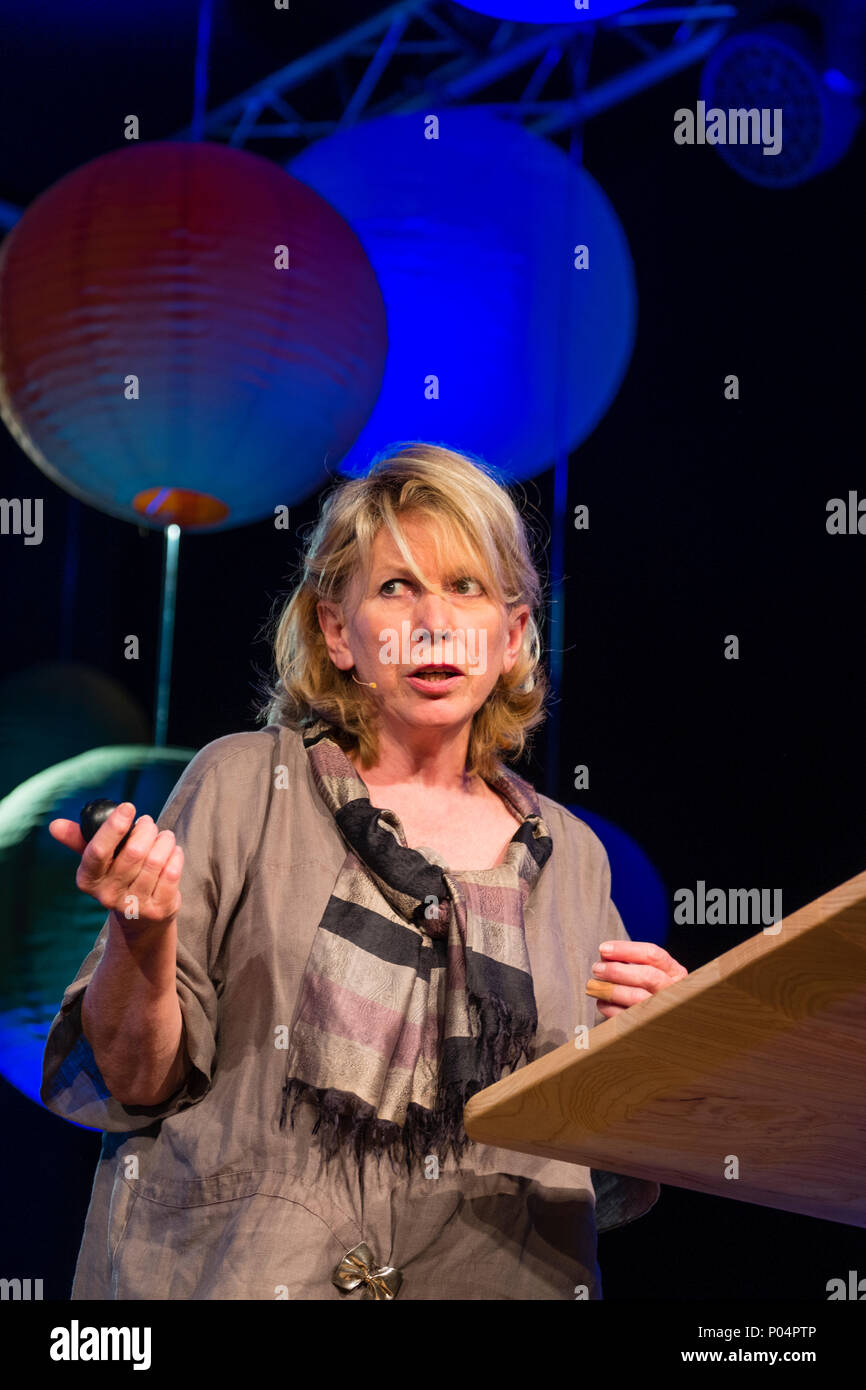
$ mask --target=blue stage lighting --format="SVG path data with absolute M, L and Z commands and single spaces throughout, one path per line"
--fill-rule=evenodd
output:
M 837 70 L 838 79 L 822 72 L 819 51 L 807 36 L 791 24 L 778 21 L 726 36 L 712 52 L 703 69 L 700 90 L 708 124 L 713 118 L 713 112 L 722 112 L 727 135 L 723 142 L 714 144 L 717 152 L 731 168 L 752 183 L 780 189 L 800 184 L 835 165 L 847 152 L 862 116 L 856 98 L 858 86 Z M 757 139 L 731 139 L 735 113 L 755 112 L 755 123 L 767 112 L 768 127 L 779 131 L 778 151 L 765 153 L 765 144 Z

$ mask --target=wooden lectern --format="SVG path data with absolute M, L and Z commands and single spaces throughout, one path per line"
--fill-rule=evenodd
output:
M 652 997 L 624 1011 L 479 1092 L 465 1107 L 465 1129 L 471 1140 L 857 1226 L 866 1226 L 866 871 L 849 880 Z

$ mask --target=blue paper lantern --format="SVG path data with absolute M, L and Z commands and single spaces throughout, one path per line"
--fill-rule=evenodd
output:
M 564 23 L 592 23 L 608 16 L 641 7 L 647 0 L 635 0 L 631 3 L 626 0 L 459 0 L 463 7 L 484 15 L 503 20 L 521 21 L 535 24 Z
M 396 116 L 359 124 L 318 141 L 290 163 L 291 173 L 310 184 L 342 214 L 357 233 L 376 272 L 388 315 L 389 346 L 381 392 L 366 424 L 339 467 L 346 476 L 364 476 L 373 455 L 392 440 L 424 439 L 479 453 L 511 479 L 525 479 L 551 464 L 560 450 L 572 450 L 591 432 L 614 399 L 630 360 L 635 333 L 636 295 L 631 255 L 616 213 L 594 179 L 553 144 L 479 106 Z
M 608 855 L 611 873 L 611 896 L 631 939 L 663 945 L 668 935 L 672 913 L 669 896 L 661 876 L 639 844 L 623 830 L 595 813 L 570 804 L 568 809 L 591 828 L 602 842 Z

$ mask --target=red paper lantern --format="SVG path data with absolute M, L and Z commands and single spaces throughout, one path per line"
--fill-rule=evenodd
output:
M 60 487 L 115 516 L 160 529 L 172 521 L 190 529 L 215 530 L 254 521 L 315 492 L 357 438 L 377 399 L 387 350 L 385 309 L 375 275 L 354 231 L 320 194 L 261 156 L 219 145 L 164 142 L 138 145 L 104 155 L 66 176 L 34 201 L 0 247 L 0 414 L 24 450 Z

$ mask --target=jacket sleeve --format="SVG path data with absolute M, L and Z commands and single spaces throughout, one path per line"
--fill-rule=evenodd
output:
M 220 949 L 238 903 L 267 804 L 271 783 L 269 757 L 271 742 L 261 734 L 235 734 L 213 741 L 194 756 L 175 786 L 156 821 L 159 828 L 173 830 L 185 856 L 180 888 L 182 899 L 178 920 L 177 991 L 182 1014 L 184 1047 L 190 1065 L 180 1090 L 157 1106 L 124 1106 L 109 1093 L 81 1026 L 81 1000 L 105 949 L 111 914 L 67 990 L 51 1026 L 44 1050 L 41 1099 L 50 1110 L 78 1124 L 107 1131 L 130 1132 L 142 1129 L 201 1100 L 211 1088 L 216 1048 L 220 980 L 217 966 Z

